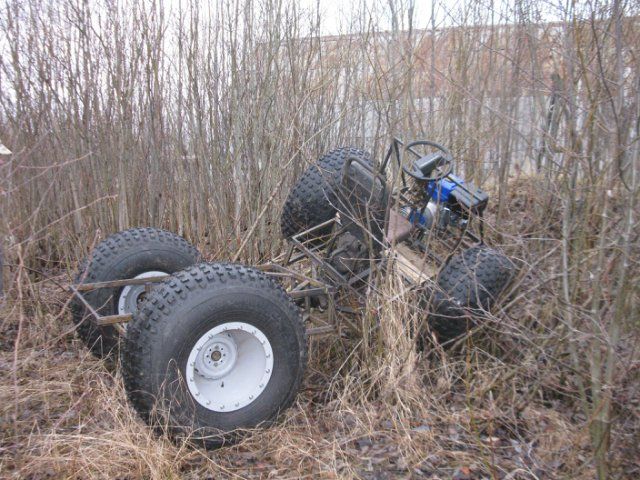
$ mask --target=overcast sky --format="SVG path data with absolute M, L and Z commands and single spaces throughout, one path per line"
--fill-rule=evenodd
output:
M 404 15 L 399 19 L 401 28 L 408 28 L 407 10 L 413 6 L 413 27 L 417 29 L 431 28 L 434 17 L 436 28 L 460 25 L 466 23 L 461 12 L 473 5 L 479 6 L 478 10 L 488 19 L 492 15 L 492 21 L 497 24 L 513 22 L 514 9 L 517 2 L 513 0 L 355 0 L 292 0 L 301 11 L 314 12 L 319 7 L 321 15 L 321 35 L 330 35 L 359 31 L 358 25 L 372 15 L 382 30 L 390 30 L 392 26 L 391 5 L 399 11 L 403 11 Z M 572 0 L 543 0 L 531 2 L 519 2 L 528 9 L 529 20 L 533 22 L 559 20 L 566 9 Z M 184 5 L 185 0 L 161 0 L 172 9 L 177 9 L 180 2 Z M 226 0 L 211 0 L 211 8 L 218 4 Z M 255 4 L 260 4 L 262 0 L 255 0 Z M 579 0 L 575 4 L 581 4 Z

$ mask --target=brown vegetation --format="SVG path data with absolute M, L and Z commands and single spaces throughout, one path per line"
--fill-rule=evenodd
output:
M 318 36 L 322 18 L 299 12 L 294 2 L 228 0 L 215 7 L 194 0 L 168 7 L 161 2 L 6 1 L 1 8 L 0 139 L 14 154 L 0 158 L 0 227 L 5 249 L 5 296 L 0 307 L 0 473 L 17 478 L 319 477 L 412 478 L 637 478 L 640 473 L 640 358 L 638 351 L 640 284 L 638 225 L 640 181 L 640 26 L 635 8 L 616 0 L 558 11 L 553 25 L 539 23 L 535 12 L 554 8 L 544 2 L 517 2 L 514 10 L 497 11 L 470 2 L 447 17 L 460 28 L 413 30 L 404 7 L 395 12 L 394 29 L 381 37 L 375 15 L 361 11 L 362 32 L 335 48 Z M 445 352 L 435 343 L 418 353 L 409 326 L 424 317 L 410 297 L 386 301 L 397 292 L 392 280 L 363 316 L 363 333 L 359 338 L 327 338 L 311 342 L 311 362 L 299 400 L 277 427 L 253 434 L 238 445 L 210 454 L 154 436 L 127 404 L 120 378 L 76 340 L 66 306 L 70 297 L 59 288 L 97 240 L 114 231 L 137 225 L 160 226 L 180 233 L 199 246 L 208 258 L 258 262 L 280 251 L 279 213 L 289 188 L 302 169 L 327 149 L 340 145 L 365 146 L 379 156 L 392 136 L 432 138 L 451 147 L 463 174 L 492 190 L 488 235 L 522 265 L 522 273 L 504 305 L 472 335 Z M 443 38 L 456 48 L 429 48 Z

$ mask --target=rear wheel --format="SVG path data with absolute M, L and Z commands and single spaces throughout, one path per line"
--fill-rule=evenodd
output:
M 240 429 L 249 429 L 273 422 L 281 412 L 291 405 L 298 391 L 306 364 L 307 350 L 304 327 L 300 311 L 281 287 L 259 271 L 236 264 L 200 264 L 178 273 L 168 279 L 147 298 L 129 326 L 121 353 L 125 386 L 133 406 L 146 421 L 175 439 L 187 438 L 210 449 L 238 439 Z
M 439 289 L 433 293 L 431 300 L 431 312 L 428 319 L 430 328 L 437 333 L 439 341 L 443 343 L 465 334 L 477 318 L 477 314 L 489 309 L 494 302 L 504 290 L 515 274 L 515 266 L 505 255 L 485 246 L 476 246 L 468 249 L 458 255 L 454 256 L 440 272 L 437 281 Z
M 199 261 L 200 254 L 194 247 L 181 237 L 165 230 L 149 228 L 136 228 L 113 234 L 97 245 L 88 258 L 83 261 L 76 277 L 76 283 L 90 283 L 135 278 L 146 278 L 170 274 L 183 269 Z M 111 315 L 131 313 L 136 311 L 146 295 L 145 285 L 130 285 L 124 287 L 98 289 L 84 293 L 85 298 L 100 315 Z M 97 326 L 93 318 L 81 302 L 76 298 L 72 304 L 73 319 L 77 326 L 78 335 L 97 357 L 107 356 L 118 347 L 119 331 L 113 326 Z

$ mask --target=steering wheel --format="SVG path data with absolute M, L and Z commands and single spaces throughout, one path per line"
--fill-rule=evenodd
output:
M 408 175 L 417 180 L 425 182 L 441 180 L 452 172 L 453 166 L 453 158 L 451 152 L 445 147 L 437 143 L 426 140 L 420 140 L 409 143 L 404 150 L 410 152 L 419 158 L 412 163 L 412 168 L 403 165 L 403 171 Z M 437 150 L 433 153 L 422 156 L 412 149 L 417 146 L 427 146 Z

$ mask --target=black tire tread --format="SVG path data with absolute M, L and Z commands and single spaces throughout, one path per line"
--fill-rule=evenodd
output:
M 466 333 L 471 323 L 471 313 L 489 309 L 495 300 L 505 288 L 515 273 L 515 266 L 506 256 L 495 250 L 484 246 L 474 246 L 451 258 L 449 262 L 439 274 L 437 283 L 440 290 L 434 292 L 432 300 L 432 313 L 429 317 L 430 328 L 438 333 L 438 337 L 441 342 L 449 341 Z
M 373 161 L 370 153 L 355 147 L 341 147 L 330 151 L 321 157 L 316 163 L 305 170 L 289 194 L 285 202 L 281 216 L 281 230 L 284 237 L 288 238 L 311 227 L 329 220 L 335 215 L 336 209 L 331 205 L 330 192 L 337 186 L 343 166 L 347 158 L 354 156 L 371 165 Z

